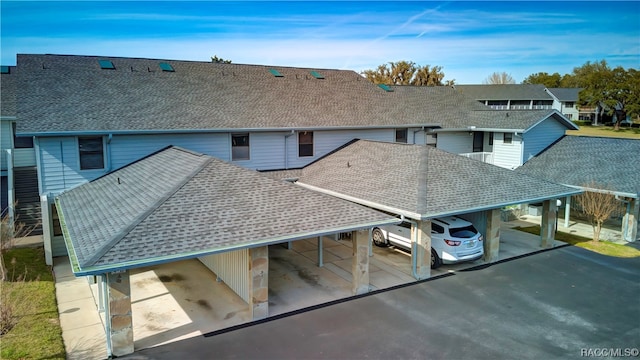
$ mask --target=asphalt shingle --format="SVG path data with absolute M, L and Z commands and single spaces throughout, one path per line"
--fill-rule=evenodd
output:
M 558 183 L 576 186 L 583 186 L 593 181 L 614 191 L 631 194 L 640 194 L 640 139 L 631 139 L 577 136 L 566 136 L 515 170 L 519 173 L 526 174 L 550 180 Z
M 444 152 L 433 147 L 369 141 L 360 140 L 304 168 L 299 183 L 330 191 L 367 202 L 399 210 L 409 216 L 416 214 L 423 218 L 428 218 L 450 214 L 455 214 L 490 208 L 497 208 L 507 205 L 556 198 L 579 192 L 574 189 L 457 155 Z
M 62 214 L 71 258 L 77 265 L 76 273 L 98 272 L 117 267 L 134 267 L 158 261 L 199 256 L 210 253 L 250 247 L 337 232 L 369 227 L 373 224 L 394 222 L 393 217 L 337 198 L 307 190 L 288 182 L 275 180 L 254 171 L 242 168 L 211 157 L 175 147 L 171 147 L 93 181 L 63 193 L 56 198 Z
M 467 95 L 477 100 L 553 100 L 551 96 L 544 91 L 545 86 L 540 84 L 476 84 L 472 85 L 455 85 L 455 88 Z

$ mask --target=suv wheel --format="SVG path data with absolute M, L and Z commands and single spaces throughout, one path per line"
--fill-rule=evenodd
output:
M 372 232 L 372 238 L 375 245 L 381 247 L 387 247 L 388 245 L 387 241 L 384 236 L 383 232 L 378 228 L 374 228 Z
M 441 260 L 434 249 L 431 249 L 431 269 L 435 269 L 441 266 L 442 265 L 442 261 Z

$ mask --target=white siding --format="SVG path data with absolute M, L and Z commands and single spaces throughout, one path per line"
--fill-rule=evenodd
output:
M 439 132 L 437 138 L 437 148 L 444 151 L 456 154 L 469 153 L 473 151 L 473 136 L 466 132 Z
M 523 162 L 525 162 L 539 153 L 564 135 L 567 128 L 552 117 L 549 117 L 528 131 L 523 135 L 524 143 L 524 153 Z
M 314 156 L 308 157 L 298 157 L 298 140 L 297 133 L 289 138 L 287 149 L 287 156 L 288 168 L 300 168 L 310 163 L 354 139 L 363 139 L 392 142 L 395 141 L 395 129 L 374 129 L 370 130 L 351 130 L 329 131 L 314 131 Z
M 51 138 L 40 138 L 39 143 L 39 156 L 41 163 L 39 176 L 42 178 L 42 192 L 56 194 L 95 178 L 105 173 L 105 170 L 89 170 L 81 171 L 79 168 L 79 155 L 77 141 L 75 137 L 55 137 Z
M 511 144 L 505 144 L 503 138 L 504 133 L 494 133 L 494 145 L 493 149 L 494 155 L 494 164 L 505 168 L 512 169 L 522 165 L 522 137 L 514 134 L 513 139 Z
M 275 132 L 261 133 L 250 133 L 250 159 L 241 161 L 232 161 L 236 164 L 247 168 L 260 170 L 283 169 L 285 166 L 285 136 L 288 133 L 279 133 Z M 292 135 L 286 142 L 292 143 Z
M 249 249 L 243 249 L 198 258 L 205 266 L 215 273 L 220 280 L 224 281 L 226 285 L 230 288 L 244 300 L 248 303 L 251 303 L 249 287 L 251 286 L 250 281 L 250 270 Z
M 230 144 L 229 135 L 225 133 L 217 133 L 199 134 L 166 134 L 144 135 L 119 135 L 113 136 L 108 150 L 111 154 L 111 168 L 116 169 L 147 156 L 168 146 L 179 146 L 189 150 L 206 154 L 219 158 L 226 161 L 230 160 Z

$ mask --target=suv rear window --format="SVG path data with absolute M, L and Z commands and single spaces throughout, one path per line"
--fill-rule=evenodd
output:
M 473 237 L 478 233 L 474 226 L 471 225 L 469 226 L 457 228 L 450 228 L 450 234 L 452 237 L 461 238 L 469 238 Z

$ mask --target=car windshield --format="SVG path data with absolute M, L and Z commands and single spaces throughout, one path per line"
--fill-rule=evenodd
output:
M 477 230 L 471 225 L 469 226 L 457 228 L 450 228 L 450 235 L 457 238 L 469 238 L 473 237 L 477 234 Z

